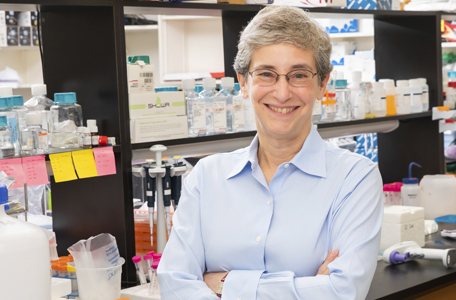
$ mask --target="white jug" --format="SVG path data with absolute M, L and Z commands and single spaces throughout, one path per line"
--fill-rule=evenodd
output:
M 456 214 L 456 177 L 453 175 L 425 175 L 420 182 L 420 203 L 425 211 L 425 219 L 434 219 L 443 215 Z

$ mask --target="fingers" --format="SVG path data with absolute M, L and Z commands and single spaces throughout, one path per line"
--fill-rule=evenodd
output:
M 340 251 L 331 249 L 329 250 L 324 262 L 323 263 L 320 267 L 318 271 L 317 275 L 329 275 L 330 273 L 329 268 L 328 270 L 328 265 L 332 262 L 338 257 Z

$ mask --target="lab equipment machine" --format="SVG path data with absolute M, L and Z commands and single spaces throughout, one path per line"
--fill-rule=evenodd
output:
M 434 260 L 442 260 L 444 267 L 451 268 L 456 262 L 456 250 L 455 248 L 440 250 L 442 249 L 428 249 L 422 248 L 415 242 L 411 241 L 407 241 L 392 246 L 385 250 L 383 254 L 383 259 L 386 263 L 391 264 L 398 264 L 407 262 L 411 260 L 419 259 Z

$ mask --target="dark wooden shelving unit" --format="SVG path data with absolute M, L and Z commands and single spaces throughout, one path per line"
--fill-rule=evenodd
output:
M 117 0 L 3 0 L 0 6 L 1 10 L 39 10 L 43 53 L 43 71 L 49 94 L 56 92 L 76 92 L 86 119 L 99 119 L 99 132 L 116 138 L 119 145 L 115 147 L 117 174 L 56 184 L 51 177 L 54 229 L 59 240 L 58 247 L 59 253 L 63 255 L 68 247 L 79 240 L 107 231 L 116 237 L 120 253 L 126 260 L 122 274 L 123 286 L 136 284 L 136 272 L 130 258 L 135 255 L 135 243 L 131 162 L 133 149 L 148 148 L 155 143 L 131 144 L 130 139 L 128 98 L 127 87 L 124 13 L 192 15 L 213 15 L 222 17 L 225 64 L 225 76 L 235 76 L 232 64 L 236 55 L 239 32 L 263 6 L 257 5 L 203 4 L 197 3 Z M 377 78 L 405 79 L 427 77 L 430 90 L 431 107 L 443 104 L 440 20 L 445 13 L 439 12 L 381 11 L 315 8 L 307 10 L 322 17 L 373 18 L 375 31 L 375 54 Z M 320 129 L 340 126 L 370 124 L 381 121 L 399 120 L 400 126 L 392 132 L 378 134 L 379 166 L 384 182 L 398 181 L 407 176 L 408 164 L 412 161 L 420 163 L 424 168 L 415 170 L 417 177 L 444 172 L 443 135 L 438 133 L 438 122 L 431 120 L 431 112 L 366 120 L 320 124 Z M 186 139 L 161 142 L 166 145 L 186 144 L 254 136 L 254 131 L 235 134 Z

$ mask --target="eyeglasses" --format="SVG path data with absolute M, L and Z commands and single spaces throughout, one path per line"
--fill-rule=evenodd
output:
M 310 85 L 311 82 L 315 75 L 319 73 L 314 73 L 309 70 L 303 69 L 294 70 L 286 74 L 279 74 L 274 71 L 266 69 L 259 69 L 247 73 L 253 77 L 253 83 L 262 86 L 271 86 L 275 84 L 280 76 L 285 76 L 289 84 L 295 87 L 304 87 Z

